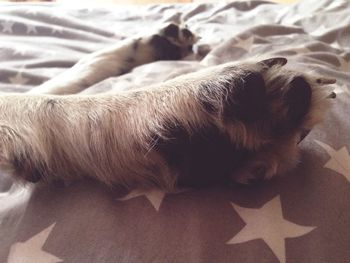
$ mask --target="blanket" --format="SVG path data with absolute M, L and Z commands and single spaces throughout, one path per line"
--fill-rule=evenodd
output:
M 276 262 L 349 262 L 350 254 L 350 135 L 350 91 L 350 2 L 346 0 L 309 0 L 294 4 L 277 4 L 266 1 L 253 0 L 230 2 L 150 5 L 142 6 L 115 6 L 88 8 L 69 7 L 56 4 L 0 4 L 0 92 L 26 92 L 70 67 L 85 55 L 128 37 L 151 29 L 170 21 L 185 24 L 202 37 L 195 48 L 196 52 L 206 49 L 205 56 L 189 57 L 182 61 L 160 61 L 140 66 L 124 75 L 107 79 L 82 92 L 88 94 L 122 90 L 160 82 L 207 66 L 259 56 L 284 56 L 301 70 L 313 70 L 319 74 L 337 79 L 335 90 L 338 96 L 324 123 L 316 127 L 300 145 L 303 157 L 297 168 L 285 176 L 254 186 L 215 187 L 199 190 L 188 189 L 171 194 L 156 190 L 146 192 L 138 190 L 128 191 L 111 189 L 92 181 L 86 180 L 66 185 L 15 185 L 7 175 L 0 174 L 0 262 L 18 263 L 81 262 Z

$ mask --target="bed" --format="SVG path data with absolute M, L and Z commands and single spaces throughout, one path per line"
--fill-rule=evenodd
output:
M 263 55 L 269 56 L 285 56 L 302 70 L 313 70 L 322 75 L 337 78 L 335 89 L 338 96 L 324 123 L 313 130 L 301 144 L 302 161 L 295 170 L 283 177 L 254 186 L 213 187 L 200 190 L 187 189 L 171 194 L 155 190 L 147 192 L 110 189 L 89 180 L 63 185 L 38 186 L 34 185 L 23 186 L 17 185 L 4 175 L 0 175 L 0 262 L 18 263 L 85 262 L 274 262 L 337 262 L 350 262 L 350 156 L 348 150 L 350 146 L 350 92 L 350 1 L 312 0 L 290 5 L 277 4 L 266 1 L 246 1 L 220 2 L 213 4 L 173 4 L 138 6 L 114 6 L 89 8 L 60 6 L 55 4 L 1 4 L 0 12 L 0 92 L 26 92 L 70 67 L 83 56 L 118 41 L 170 21 L 186 24 L 202 37 L 195 49 L 200 54 L 181 61 L 160 61 L 138 67 L 127 74 L 102 81 L 82 92 L 88 94 L 131 88 L 162 81 L 206 66 Z

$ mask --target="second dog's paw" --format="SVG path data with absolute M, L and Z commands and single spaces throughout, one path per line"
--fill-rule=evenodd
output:
M 199 38 L 185 26 L 186 27 L 183 27 L 173 23 L 171 23 L 162 29 L 161 28 L 159 35 L 160 35 L 164 37 L 174 44 L 181 47 L 190 47 L 197 42 Z
M 176 60 L 181 59 L 186 56 L 192 53 L 192 49 L 193 45 L 197 42 L 199 38 L 192 32 L 188 28 L 179 26 L 179 25 L 172 23 L 161 29 L 158 33 L 153 35 L 150 39 L 150 44 L 153 48 L 157 60 Z

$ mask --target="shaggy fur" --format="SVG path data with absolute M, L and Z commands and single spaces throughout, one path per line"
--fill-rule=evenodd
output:
M 318 78 L 283 67 L 287 60 L 282 57 L 257 62 L 229 63 L 182 76 L 158 85 L 112 94 L 59 96 L 55 95 L 17 94 L 1 95 L 0 100 L 0 167 L 20 179 L 32 182 L 87 177 L 96 179 L 108 185 L 121 185 L 128 188 L 139 187 L 143 188 L 158 187 L 171 192 L 177 185 L 196 186 L 206 186 L 214 183 L 232 180 L 243 183 L 270 178 L 277 174 L 282 174 L 294 167 L 299 157 L 297 144 L 305 130 L 310 130 L 321 120 L 329 105 L 329 91 L 323 84 L 330 84 L 334 81 Z M 107 75 L 98 68 L 111 51 L 114 58 L 122 55 L 118 48 L 103 54 L 92 55 L 92 60 L 83 60 L 86 66 L 71 71 L 51 82 L 53 92 L 65 93 L 70 84 L 77 91 Z M 183 50 L 194 42 L 194 35 L 188 43 L 172 41 Z M 174 35 L 181 40 L 179 30 L 173 28 L 168 35 Z M 132 43 L 128 48 L 138 49 Z M 63 86 L 57 89 L 56 82 Z M 153 45 L 151 40 L 147 45 Z M 159 59 L 159 55 L 152 58 Z

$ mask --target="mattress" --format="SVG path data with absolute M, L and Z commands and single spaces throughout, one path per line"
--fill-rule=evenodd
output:
M 170 194 L 157 190 L 150 191 L 111 189 L 92 181 L 85 180 L 65 185 L 17 185 L 7 176 L 0 174 L 0 262 L 18 263 L 81 262 L 296 262 L 350 262 L 350 158 L 348 150 L 350 146 L 350 95 L 349 91 L 350 71 L 350 1 L 310 0 L 294 4 L 277 4 L 265 1 L 252 0 L 231 2 L 149 5 L 143 6 L 71 7 L 54 4 L 0 4 L 0 92 L 27 92 L 72 66 L 83 56 L 121 40 L 150 30 L 170 21 L 185 24 L 202 38 L 194 49 L 200 55 L 188 57 L 181 61 L 160 61 L 140 66 L 124 75 L 107 79 L 83 91 L 85 95 L 133 88 L 160 82 L 208 66 L 260 56 L 284 56 L 301 70 L 313 70 L 321 75 L 338 79 L 335 88 L 337 97 L 331 110 L 323 123 L 317 126 L 300 144 L 302 159 L 297 168 L 286 175 L 275 180 L 252 186 L 213 187 L 199 190 L 187 189 Z

